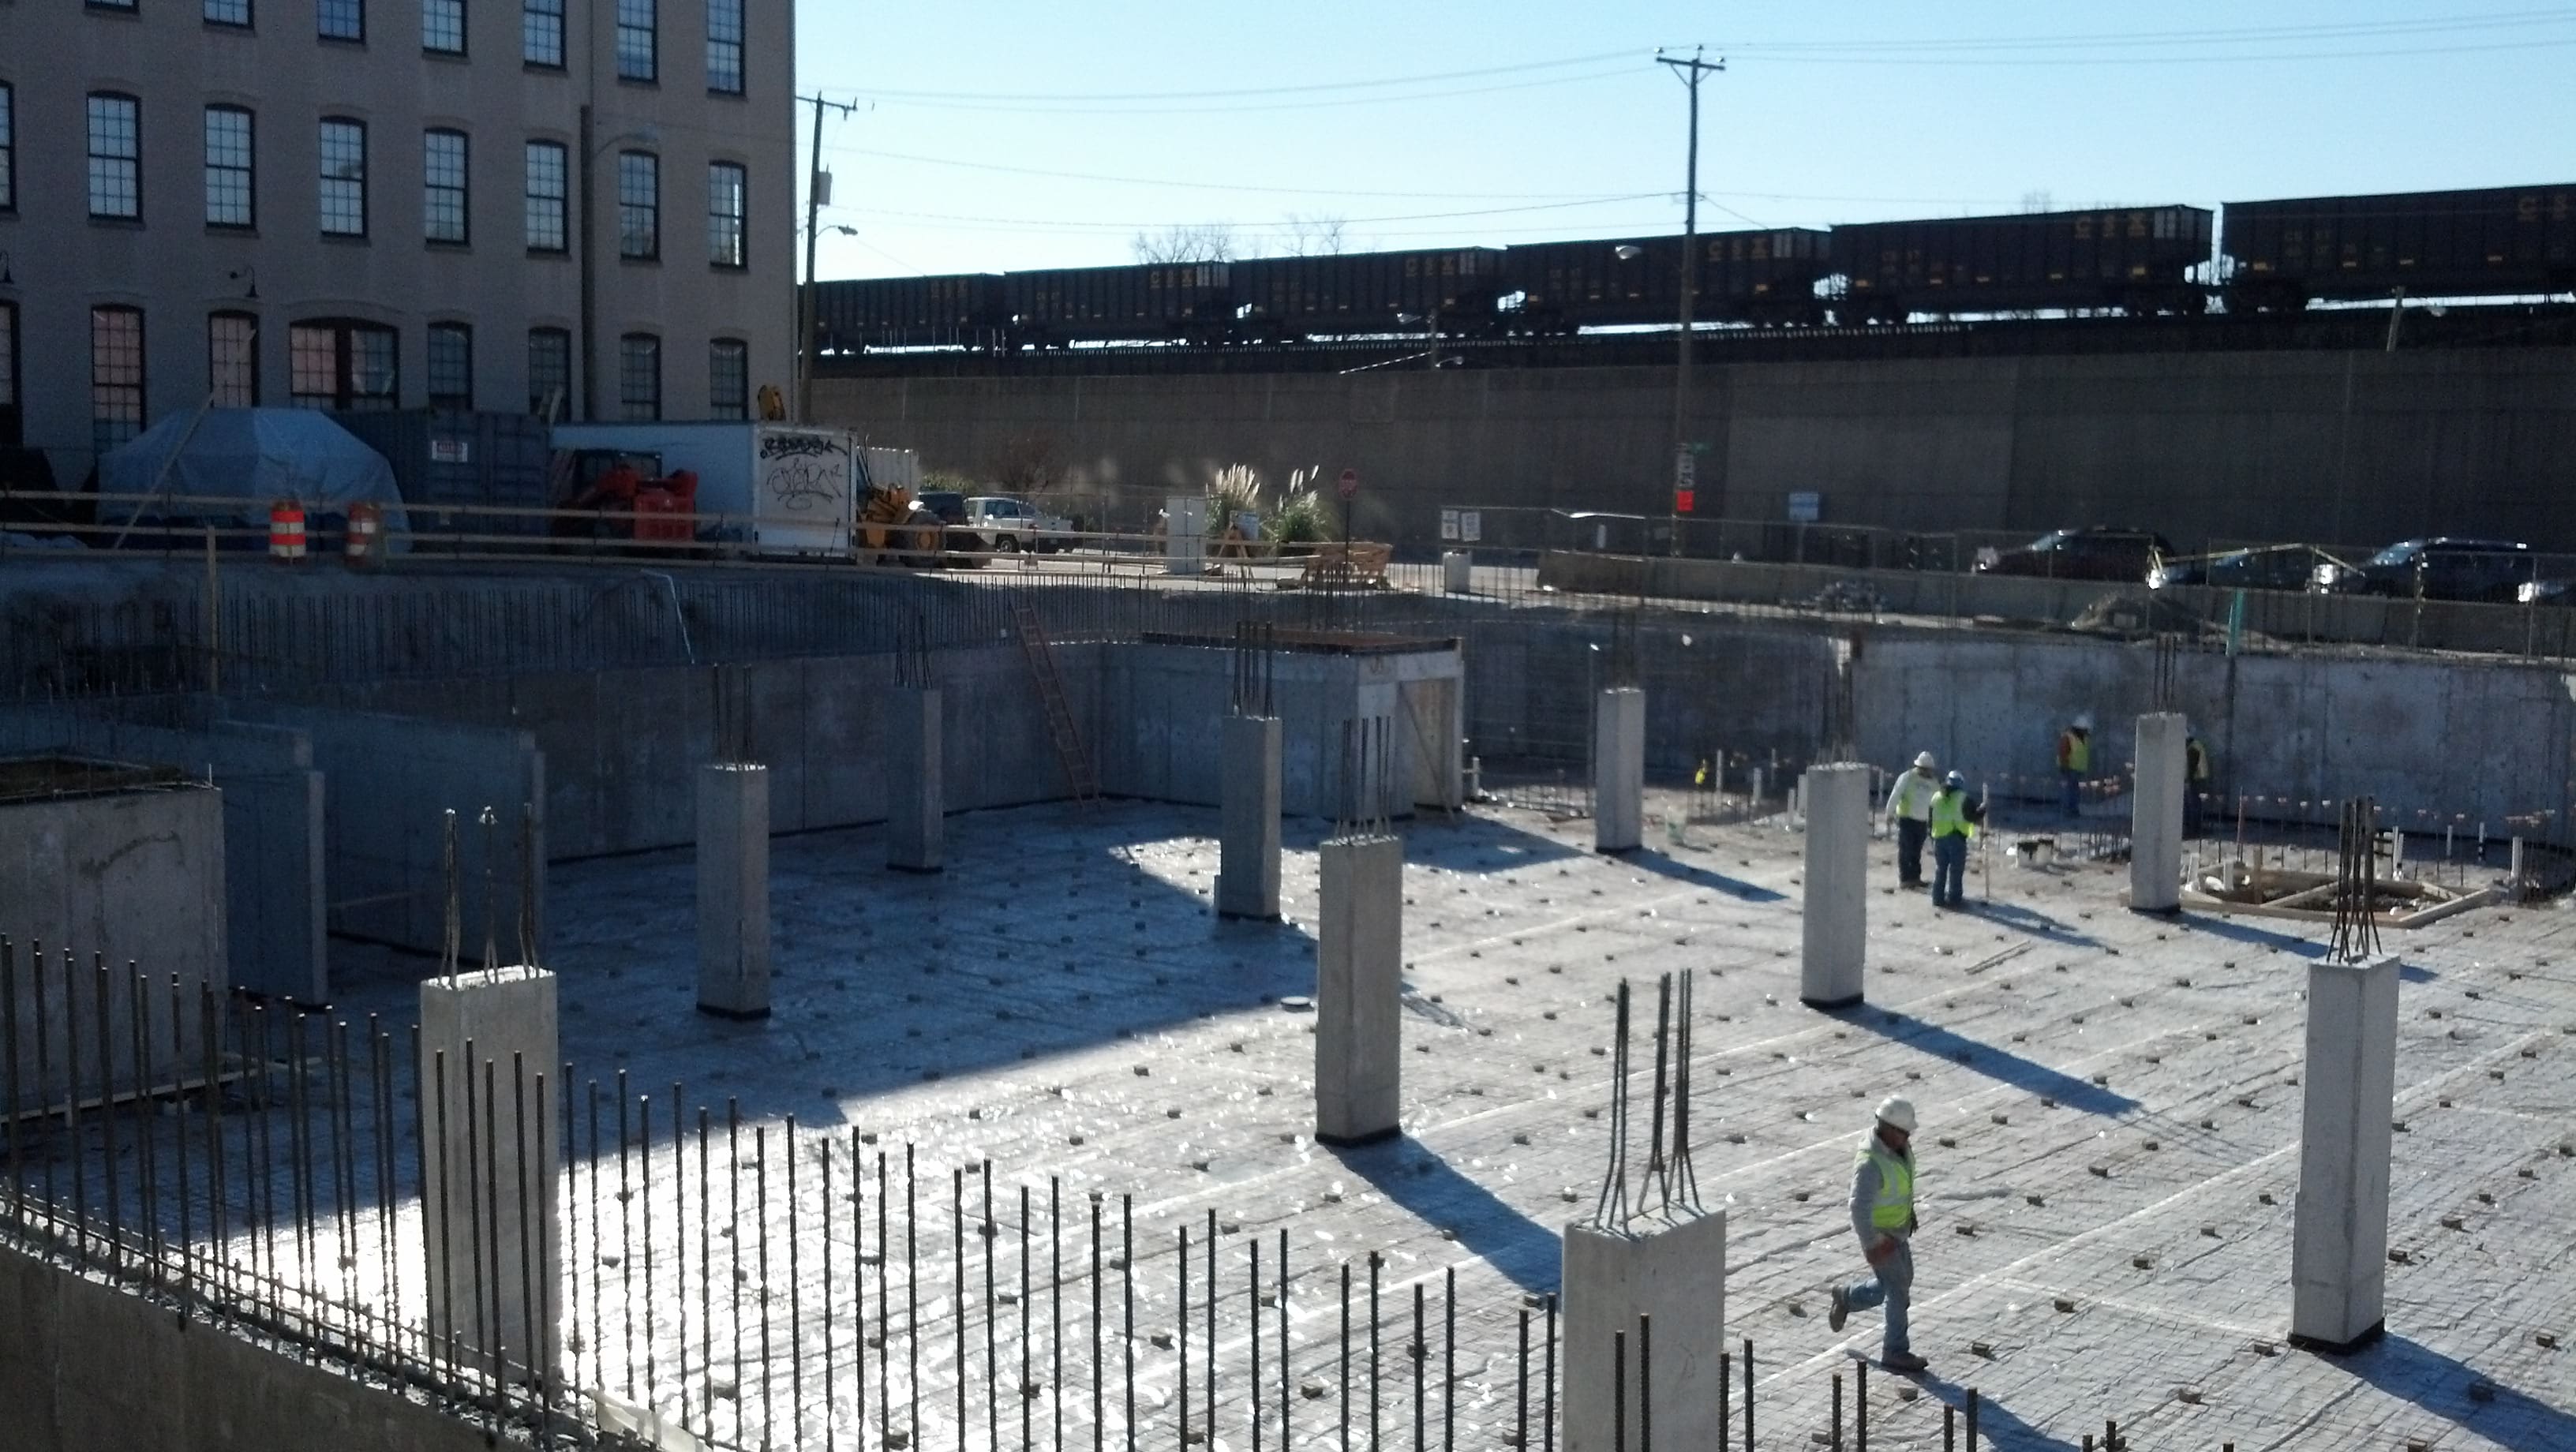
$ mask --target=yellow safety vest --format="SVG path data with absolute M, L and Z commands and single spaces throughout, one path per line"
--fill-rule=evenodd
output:
M 2064 745 L 2063 756 L 2064 768 L 2079 773 L 2089 772 L 2090 758 L 2090 747 L 2089 734 L 2082 734 L 2069 730 L 2063 734 Z
M 1902 1231 L 1913 1222 L 1913 1171 L 1909 1162 L 1889 1149 L 1873 1130 L 1857 1159 L 1875 1163 L 1879 1177 L 1879 1190 L 1870 1210 L 1873 1228 L 1889 1231 Z
M 1966 800 L 1964 791 L 1946 789 L 1934 797 L 1931 809 L 1931 836 L 1936 839 L 1950 837 L 1974 837 L 1976 828 L 1966 817 Z

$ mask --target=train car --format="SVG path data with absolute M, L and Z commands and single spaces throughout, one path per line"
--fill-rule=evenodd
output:
M 2302 308 L 2309 300 L 2385 299 L 2402 290 L 2410 296 L 2494 296 L 2564 292 L 2576 287 L 2576 183 L 2560 185 L 2226 203 L 2221 252 L 2233 263 L 2227 286 L 2231 309 L 2243 311 Z
M 1464 248 L 1256 259 L 1235 264 L 1235 300 L 1247 310 L 1242 330 L 1256 337 L 1281 338 L 1362 333 L 1398 333 L 1426 328 L 1422 319 L 1438 316 L 1442 331 L 1474 334 L 1490 331 L 1504 279 L 1502 248 Z
M 1003 294 L 1015 344 L 1046 347 L 1082 342 L 1159 342 L 1220 337 L 1233 312 L 1232 265 L 1224 261 L 1062 269 L 1004 274 Z
M 1792 323 L 1820 321 L 1821 311 L 1816 285 L 1831 269 L 1830 234 L 1824 230 L 1791 228 L 1702 234 L 1700 288 L 1693 315 L 1714 320 L 1761 323 Z
M 1677 321 L 1684 237 L 1669 236 L 1521 244 L 1505 249 L 1507 285 L 1521 296 L 1510 320 L 1513 331 L 1559 335 L 1590 327 L 1672 324 Z M 1814 285 L 1829 269 L 1829 234 L 1822 230 L 1772 229 L 1702 234 L 1697 238 L 1701 264 L 1693 315 L 1702 320 L 1788 323 L 1814 321 L 1819 314 Z
M 823 350 L 837 352 L 916 346 L 991 346 L 1003 322 L 1001 276 L 996 274 L 956 275 L 833 280 L 814 285 L 816 320 Z
M 2118 308 L 2135 313 L 2200 311 L 2206 295 L 2189 274 L 2210 259 L 2213 214 L 2207 209 L 2176 205 L 1836 226 L 1832 231 L 1832 267 L 1846 279 L 1840 321 L 1902 321 L 1911 314 Z

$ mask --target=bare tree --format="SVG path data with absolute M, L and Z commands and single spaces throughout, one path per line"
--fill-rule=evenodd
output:
M 1034 432 L 1015 435 L 1006 441 L 991 460 L 991 474 L 997 486 L 1005 493 L 1024 496 L 1044 495 L 1065 482 L 1067 470 L 1059 440 L 1051 433 Z
M 2035 189 L 2023 193 L 2020 202 L 2020 211 L 2025 214 L 2040 214 L 2052 210 L 2054 203 L 2053 193 L 2047 189 Z
M 1136 262 L 1149 265 L 1161 264 L 1232 261 L 1236 255 L 1236 244 L 1231 226 L 1219 223 L 1180 224 L 1175 223 L 1156 233 L 1139 232 L 1130 243 Z
M 1343 254 L 1348 248 L 1345 218 L 1332 215 L 1310 215 L 1291 213 L 1286 219 L 1286 246 L 1290 256 L 1334 256 Z

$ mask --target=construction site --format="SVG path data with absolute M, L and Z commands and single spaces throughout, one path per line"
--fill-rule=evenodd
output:
M 1333 547 L 1248 559 L 1175 499 L 1161 530 L 920 567 L 956 545 L 889 514 L 831 557 L 511 543 L 419 508 L 371 552 L 321 529 L 265 554 L 174 530 L 126 552 L 13 549 L 0 558 L 1 1403 L 28 1452 L 260 1448 L 1473 1449 L 2576 1449 L 2576 1293 L 2561 1209 L 2576 1189 L 2576 682 L 2530 632 L 2366 600 L 2093 610 L 2110 591 L 2055 583 L 2037 622 L 1848 570 L 1717 588 L 1646 556 Z M 1892 1096 L 1916 1119 L 1910 1372 L 1835 1288 L 1869 1276 L 1851 1206 L 1854 1159 Z M 1956 911 L 1902 885 L 1889 791 L 1921 753 L 1979 805 Z M 2093 722 L 2088 766 L 2065 770 L 2060 733 Z

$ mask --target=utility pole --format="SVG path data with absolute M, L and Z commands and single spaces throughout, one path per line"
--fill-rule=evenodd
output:
M 807 195 L 804 282 L 798 297 L 798 335 L 796 353 L 798 393 L 797 422 L 811 423 L 813 380 L 817 361 L 815 285 L 820 208 L 829 179 L 821 160 L 822 125 L 826 108 L 837 109 L 845 118 L 856 111 L 853 103 L 831 103 L 819 93 L 797 99 L 810 102 L 813 107 Z
M 1687 423 L 1693 348 L 1693 312 L 1697 280 L 1700 272 L 1696 236 L 1696 209 L 1699 147 L 1699 85 L 1707 74 L 1724 71 L 1723 59 L 1713 63 L 1701 59 L 1702 49 L 1695 47 L 1691 57 L 1665 56 L 1659 49 L 1656 60 L 1671 68 L 1687 87 L 1689 122 L 1684 246 L 1681 261 L 1678 346 L 1674 409 L 1670 553 L 1681 554 L 1680 503 L 1678 496 L 1686 467 L 1695 481 L 1695 462 L 1691 462 Z

